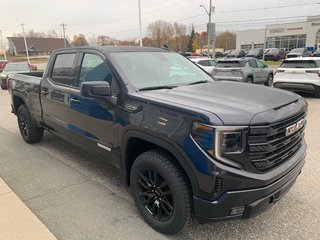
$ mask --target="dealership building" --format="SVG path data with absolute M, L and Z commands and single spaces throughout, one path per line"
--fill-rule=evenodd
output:
M 289 49 L 304 47 L 312 48 L 316 49 L 320 44 L 320 16 L 311 16 L 313 17 L 308 17 L 306 21 L 300 22 L 296 22 L 277 24 L 272 24 L 268 25 L 263 29 L 250 30 L 240 31 L 237 32 L 236 44 L 236 48 L 238 49 L 264 48 L 265 45 L 267 49 L 268 48 L 282 48 Z

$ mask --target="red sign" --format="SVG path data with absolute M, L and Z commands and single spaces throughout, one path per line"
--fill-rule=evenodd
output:
M 304 28 L 302 27 L 294 27 L 290 28 L 287 28 L 288 32 L 289 31 L 302 30 Z

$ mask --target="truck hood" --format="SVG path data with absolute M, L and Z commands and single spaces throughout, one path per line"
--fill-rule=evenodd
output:
M 223 82 L 215 82 L 186 86 L 182 86 L 171 89 L 154 90 L 146 92 L 142 92 L 142 95 L 154 100 L 157 99 L 166 102 L 175 103 L 188 108 L 199 109 L 212 113 L 219 117 L 225 125 L 249 125 L 255 115 L 269 110 L 287 105 L 298 100 L 299 96 L 293 93 L 268 87 L 249 84 L 245 83 Z

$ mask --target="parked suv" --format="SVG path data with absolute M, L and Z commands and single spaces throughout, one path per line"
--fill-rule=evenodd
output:
M 287 55 L 286 58 L 302 57 L 307 57 L 311 56 L 311 54 L 308 50 L 307 48 L 294 48 L 296 49 L 292 49 Z
M 270 49 L 266 49 L 264 55 L 264 59 L 265 61 L 270 60 L 277 61 L 281 59 L 285 59 L 285 55 L 286 55 L 285 51 L 283 49 L 273 48 L 268 48 Z
M 262 59 L 263 57 L 263 49 L 250 49 L 247 55 L 245 56 L 248 57 L 253 57 L 258 59 Z
M 215 80 L 226 80 L 243 82 L 263 84 L 269 86 L 271 86 L 273 82 L 273 70 L 269 69 L 267 65 L 263 64 L 261 61 L 254 58 L 242 58 L 240 59 L 227 59 L 219 61 L 216 66 L 212 71 L 212 75 Z
M 211 73 L 217 63 L 218 62 L 214 59 L 206 57 L 199 57 L 195 58 L 190 58 L 191 61 L 195 63 L 200 67 L 206 71 L 206 72 Z
M 245 57 L 246 53 L 244 50 L 232 50 L 227 56 L 227 58 L 238 58 Z
M 314 94 L 318 97 L 320 97 L 320 57 L 309 57 L 303 58 L 294 58 L 286 59 L 280 66 L 276 72 L 274 80 L 274 85 L 276 88 L 280 88 L 295 91 L 300 91 Z

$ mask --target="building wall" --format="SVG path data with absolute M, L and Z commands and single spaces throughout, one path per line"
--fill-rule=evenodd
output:
M 308 17 L 307 21 L 290 23 L 280 24 L 276 24 L 266 25 L 265 29 L 252 30 L 240 31 L 237 32 L 237 39 L 236 43 L 237 49 L 241 49 L 241 46 L 251 45 L 264 43 L 264 37 L 267 41 L 267 47 L 291 48 L 300 47 L 317 47 L 317 44 L 320 44 L 320 16 L 316 16 L 314 17 Z
M 238 50 L 242 49 L 241 46 L 244 45 L 251 46 L 250 49 L 254 44 L 258 45 L 257 44 L 263 45 L 264 43 L 264 29 L 258 29 L 254 30 L 249 30 L 241 31 L 237 32 L 236 43 L 236 49 Z

